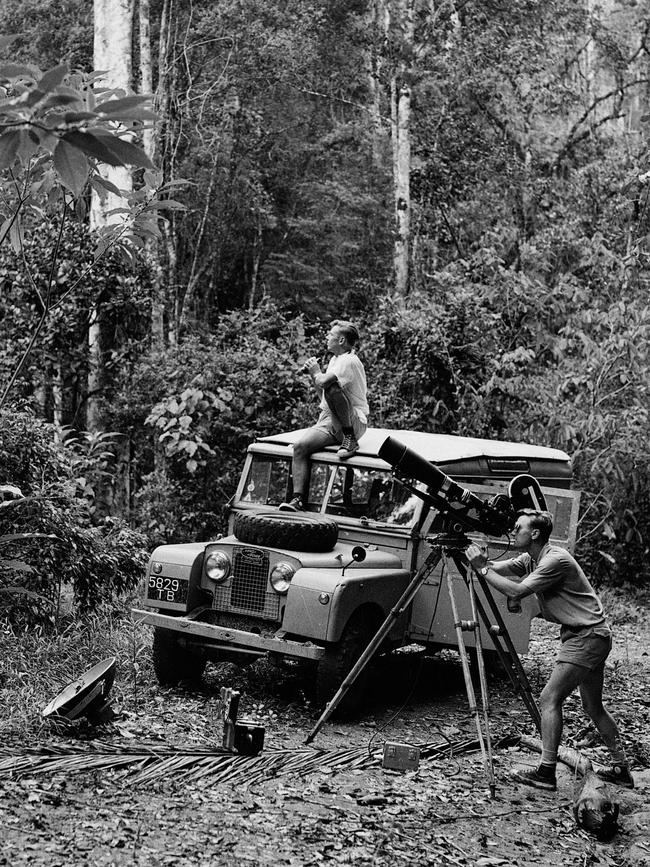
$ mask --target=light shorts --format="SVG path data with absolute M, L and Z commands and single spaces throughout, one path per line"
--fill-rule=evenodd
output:
M 574 628 L 563 626 L 560 635 L 562 643 L 557 656 L 557 662 L 566 662 L 594 671 L 603 665 L 612 647 L 612 635 L 606 624 L 593 627 Z
M 332 414 L 329 408 L 322 409 L 314 428 L 326 432 L 337 442 L 342 442 L 344 437 L 340 423 Z M 352 417 L 354 435 L 358 441 L 365 432 L 367 427 L 365 423 L 361 421 L 355 408 Z

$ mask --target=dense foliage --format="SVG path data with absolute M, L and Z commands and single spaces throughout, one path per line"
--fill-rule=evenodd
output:
M 0 478 L 11 480 L 17 492 L 0 503 L 0 613 L 19 625 L 26 622 L 55 623 L 61 614 L 62 601 L 71 597 L 77 611 L 86 611 L 112 599 L 115 595 L 134 588 L 141 576 L 145 557 L 144 538 L 117 518 L 108 518 L 95 525 L 94 513 L 95 488 L 104 472 L 109 472 L 112 455 L 103 442 L 88 438 L 74 438 L 67 446 L 58 441 L 56 429 L 26 412 L 0 414 Z
M 110 463 L 103 469 L 124 492 L 120 514 L 154 541 L 204 538 L 223 529 L 224 512 L 251 438 L 309 423 L 315 414 L 314 394 L 298 371 L 301 358 L 313 353 L 324 359 L 323 338 L 329 318 L 346 315 L 359 321 L 374 424 L 536 442 L 566 449 L 573 457 L 577 485 L 584 491 L 579 553 L 595 576 L 617 582 L 647 578 L 648 519 L 648 231 L 650 178 L 646 129 L 649 19 L 641 6 L 615 2 L 600 9 L 566 0 L 464 3 L 457 9 L 411 1 L 415 25 L 409 42 L 399 22 L 387 34 L 375 12 L 383 4 L 292 0 L 271 6 L 258 0 L 219 3 L 197 0 L 192 5 L 151 3 L 153 41 L 168 33 L 153 73 L 162 117 L 156 158 L 165 180 L 189 179 L 177 195 L 188 211 L 172 210 L 154 255 L 136 272 L 109 257 L 50 319 L 13 393 L 43 417 L 83 431 L 88 388 L 85 334 L 91 311 L 102 319 L 104 377 L 102 388 L 104 429 L 121 434 L 114 448 L 127 472 Z M 23 247 L 0 246 L 0 312 L 5 330 L 0 370 L 10 376 L 39 306 L 22 258 L 45 280 L 60 223 L 35 215 Z M 396 297 L 392 280 L 393 213 L 390 138 L 392 77 L 398 63 L 411 94 L 411 277 L 408 295 Z M 82 3 L 65 4 L 76 25 L 66 31 L 52 25 L 48 46 L 36 37 L 36 22 L 55 20 L 57 4 L 13 0 L 0 15 L 0 23 L 22 33 L 11 46 L 18 61 L 49 66 L 55 54 L 75 68 L 88 66 L 92 24 Z M 81 224 L 70 224 L 62 236 L 54 296 L 83 268 L 92 244 Z M 163 307 L 164 335 L 153 328 L 157 303 Z M 99 526 L 110 508 L 102 506 L 89 519 Z

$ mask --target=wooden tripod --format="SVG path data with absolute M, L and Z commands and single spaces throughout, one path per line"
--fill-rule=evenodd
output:
M 527 677 L 499 609 L 484 578 L 475 572 L 493 618 L 493 624 L 480 598 L 475 594 L 474 581 L 468 574 L 469 564 L 463 552 L 471 540 L 462 534 L 438 534 L 427 539 L 432 549 L 427 558 L 334 695 L 306 739 L 307 744 L 311 743 L 378 649 L 395 622 L 411 603 L 416 593 L 443 558 L 451 558 L 468 588 L 471 606 L 471 621 L 460 621 L 450 572 L 447 568 L 447 580 L 470 709 L 475 715 L 479 741 L 488 772 L 491 794 L 494 795 L 494 780 L 488 722 L 489 706 L 479 623 L 480 619 L 489 633 L 500 660 L 516 692 L 520 695 L 537 729 L 541 732 L 541 717 Z M 481 688 L 484 726 L 486 730 L 484 739 L 469 667 L 469 663 L 462 632 L 474 631 Z

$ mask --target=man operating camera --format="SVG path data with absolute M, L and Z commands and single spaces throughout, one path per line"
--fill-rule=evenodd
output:
M 584 710 L 596 726 L 609 750 L 613 765 L 599 772 L 600 778 L 632 789 L 634 784 L 616 723 L 603 704 L 602 696 L 605 661 L 611 649 L 611 632 L 605 618 L 602 605 L 580 566 L 567 550 L 550 542 L 553 523 L 548 512 L 525 510 L 518 517 L 514 530 L 514 547 L 523 553 L 513 559 L 497 562 L 489 561 L 481 549 L 473 544 L 467 548 L 466 555 L 473 568 L 479 572 L 493 588 L 515 601 L 534 593 L 539 603 L 542 618 L 561 625 L 560 635 L 561 645 L 553 671 L 540 696 L 543 756 L 537 769 L 515 771 L 514 778 L 519 782 L 542 789 L 555 790 L 557 753 L 562 734 L 564 701 L 578 687 Z

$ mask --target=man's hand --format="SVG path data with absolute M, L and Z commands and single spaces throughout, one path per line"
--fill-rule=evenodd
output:
M 320 366 L 318 361 L 316 357 L 311 357 L 305 361 L 302 367 L 302 371 L 303 370 L 311 375 L 312 377 L 320 373 Z
M 465 552 L 465 554 L 469 562 L 474 569 L 479 570 L 487 566 L 489 561 L 484 552 L 476 545 L 472 543 L 468 547 Z

